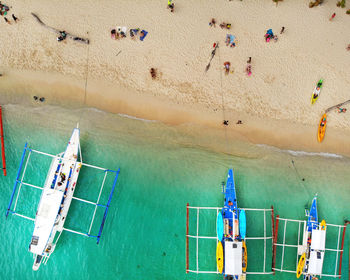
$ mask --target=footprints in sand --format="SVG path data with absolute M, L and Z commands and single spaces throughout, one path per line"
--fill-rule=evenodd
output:
M 273 84 L 274 80 L 275 82 L 276 77 L 272 75 L 265 75 L 263 79 L 264 82 L 268 84 Z

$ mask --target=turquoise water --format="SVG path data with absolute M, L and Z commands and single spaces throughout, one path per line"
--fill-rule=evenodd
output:
M 223 279 L 217 275 L 185 274 L 186 203 L 195 206 L 222 206 L 221 182 L 225 180 L 228 168 L 234 168 L 239 206 L 247 208 L 269 208 L 273 205 L 277 214 L 285 218 L 304 219 L 304 207 L 310 204 L 314 194 L 318 193 L 318 208 L 320 218 L 334 224 L 343 224 L 344 218 L 350 218 L 349 200 L 350 196 L 350 159 L 343 157 L 297 155 L 267 147 L 235 142 L 229 144 L 230 154 L 207 147 L 208 142 L 216 145 L 214 136 L 200 128 L 189 126 L 169 127 L 159 123 L 143 121 L 110 114 L 91 109 L 68 110 L 57 107 L 22 107 L 18 105 L 6 105 L 4 109 L 8 176 L 0 178 L 0 206 L 4 213 L 7 208 L 24 144 L 27 140 L 31 148 L 54 154 L 64 151 L 72 130 L 78 121 L 81 129 L 81 145 L 84 162 L 112 169 L 122 168 L 99 246 L 94 239 L 80 236 L 67 232 L 63 233 L 56 249 L 46 265 L 37 272 L 31 270 L 33 260 L 28 248 L 34 223 L 12 215 L 7 219 L 2 215 L 0 226 L 2 240 L 0 248 L 3 253 L 0 259 L 0 279 L 37 279 L 45 277 L 64 279 Z M 82 169 L 75 195 L 89 200 L 97 197 L 101 174 Z M 66 227 L 85 231 L 88 227 L 92 209 L 75 201 L 72 205 L 67 220 Z M 41 156 L 31 158 L 25 180 L 37 184 L 43 184 L 50 161 Z M 38 190 L 23 187 L 17 211 L 33 217 L 40 194 Z M 200 240 L 200 270 L 215 270 L 215 242 Z M 258 241 L 248 241 L 248 271 L 262 269 L 263 243 Z M 208 211 L 202 211 L 200 217 L 200 235 L 215 235 L 215 217 Z M 262 216 L 248 215 L 248 236 L 261 236 L 263 228 Z M 274 276 L 248 276 L 248 279 L 296 279 L 294 274 L 278 273 Z M 347 279 L 349 240 L 349 229 L 345 242 L 345 252 L 343 262 L 343 279 Z M 285 268 L 292 268 L 295 263 L 295 251 L 289 250 L 284 261 Z M 335 256 L 327 252 L 324 273 L 333 269 Z M 334 248 L 337 233 L 330 230 L 326 233 L 328 247 Z M 190 266 L 195 270 L 195 242 L 190 241 Z M 196 233 L 196 213 L 190 211 L 190 233 Z M 267 243 L 268 247 L 266 265 L 267 272 L 271 265 L 271 243 Z M 291 227 L 291 231 L 286 238 L 291 243 L 295 243 L 295 228 Z M 102 198 L 106 202 L 111 185 L 111 177 Z M 267 216 L 267 230 L 271 227 L 270 216 Z M 281 263 L 277 257 L 277 267 Z

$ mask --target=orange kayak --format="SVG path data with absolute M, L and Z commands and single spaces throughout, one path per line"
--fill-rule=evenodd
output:
M 327 119 L 327 117 L 326 112 L 322 117 L 320 121 L 320 123 L 318 129 L 318 142 L 322 142 L 325 134 Z

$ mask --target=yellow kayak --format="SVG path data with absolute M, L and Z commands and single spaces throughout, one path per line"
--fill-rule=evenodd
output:
M 296 274 L 298 279 L 300 277 L 303 271 L 303 270 L 305 263 L 306 254 L 304 253 L 303 253 L 300 258 L 299 261 L 297 269 L 297 273 Z
M 223 260 L 224 262 L 223 255 L 223 247 L 221 242 L 220 240 L 217 244 L 216 254 L 217 268 L 220 274 L 221 273 L 223 272 L 223 264 L 224 266 Z
M 327 225 L 326 224 L 325 220 L 322 220 L 321 224 L 320 225 L 321 230 L 326 230 Z
M 318 129 L 318 142 L 322 142 L 325 134 L 327 119 L 327 117 L 326 112 L 322 117 L 320 121 L 320 123 Z
M 247 268 L 247 250 L 246 243 L 244 241 L 242 242 L 243 254 L 242 270 L 244 272 L 246 272 Z

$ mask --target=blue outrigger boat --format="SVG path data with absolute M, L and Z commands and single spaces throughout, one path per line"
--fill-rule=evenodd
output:
M 217 221 L 217 236 L 218 240 L 217 247 L 217 265 L 219 272 L 223 274 L 226 279 L 245 279 L 246 275 L 247 261 L 247 251 L 244 239 L 246 235 L 246 219 L 245 210 L 238 208 L 237 198 L 235 188 L 233 170 L 229 169 L 226 185 L 223 191 L 225 195 L 224 206 L 218 214 Z
M 307 212 L 308 218 L 303 238 L 303 244 L 300 251 L 301 257 L 300 257 L 297 269 L 297 275 L 298 279 L 303 273 L 303 279 L 308 280 L 314 279 L 318 275 L 322 275 L 322 270 L 325 250 L 326 232 L 326 223 L 324 219 L 320 224 L 318 220 L 317 205 L 317 196 L 315 196 L 312 201 L 311 210 Z

